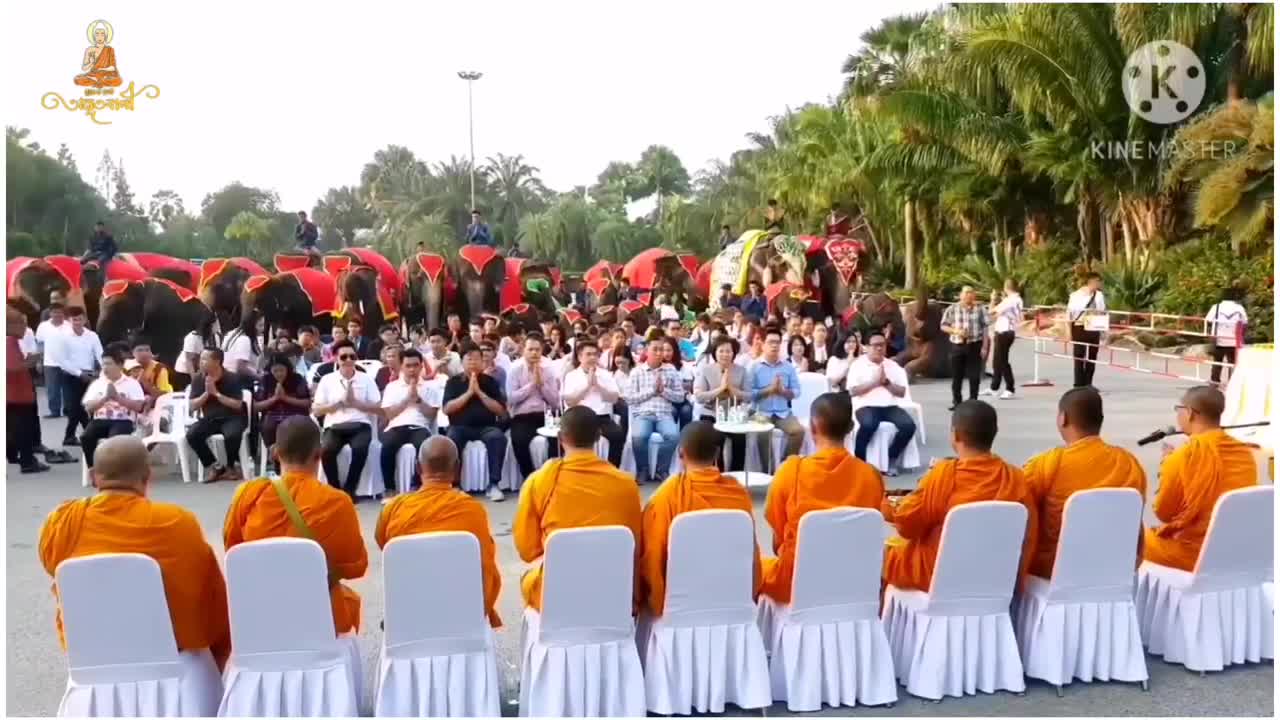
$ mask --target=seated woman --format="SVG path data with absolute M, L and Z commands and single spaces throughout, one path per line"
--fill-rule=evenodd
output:
M 311 405 L 311 399 L 305 379 L 296 372 L 293 359 L 285 354 L 274 354 L 270 360 L 269 371 L 264 377 L 258 396 L 255 400 L 255 408 L 262 411 L 260 430 L 265 449 L 269 454 L 276 441 L 276 431 L 282 421 L 290 417 L 308 415 Z M 271 458 L 271 466 L 274 471 L 279 472 L 278 460 Z

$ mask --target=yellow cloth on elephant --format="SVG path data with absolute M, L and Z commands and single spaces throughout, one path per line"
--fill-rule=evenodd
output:
M 748 261 L 757 241 L 769 235 L 761 230 L 747 230 L 742 233 L 737 240 L 719 253 L 715 258 L 712 265 L 711 288 L 719 288 L 726 284 L 730 285 L 734 293 L 741 295 L 746 293 L 749 280 L 750 263 Z M 718 308 L 718 292 L 712 292 L 713 310 Z

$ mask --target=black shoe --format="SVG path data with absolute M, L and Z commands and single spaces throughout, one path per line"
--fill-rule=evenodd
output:
M 76 462 L 76 459 L 70 453 L 63 451 L 59 451 L 49 450 L 44 453 L 45 459 L 49 464 L 63 464 Z
M 43 415 L 43 419 L 59 419 L 63 417 L 62 415 L 52 414 L 47 414 Z
M 64 447 L 80 447 L 80 441 L 76 438 L 72 437 L 63 440 L 62 445 Z
M 35 453 L 45 453 L 50 452 L 48 448 L 42 444 L 37 444 L 32 451 Z
M 20 472 L 23 474 L 29 474 L 49 471 L 51 468 L 47 465 L 37 461 L 33 464 L 21 466 Z
M 954 411 L 959 403 L 954 403 L 948 407 L 949 412 L 950 411 Z

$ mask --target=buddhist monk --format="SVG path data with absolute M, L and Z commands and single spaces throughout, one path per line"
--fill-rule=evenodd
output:
M 655 617 L 662 616 L 664 609 L 669 534 L 672 523 L 679 514 L 698 510 L 719 509 L 741 510 L 751 516 L 753 512 L 752 500 L 746 489 L 731 477 L 722 474 L 716 464 L 722 448 L 722 438 L 710 421 L 696 421 L 688 425 L 682 433 L 678 453 L 684 469 L 680 474 L 667 479 L 652 496 L 644 510 L 641 568 L 649 614 Z M 761 576 L 759 548 L 753 550 L 754 595 L 758 595 Z
M 844 439 L 853 429 L 852 409 L 849 397 L 836 393 L 826 393 L 816 399 L 810 411 L 810 430 L 817 449 L 815 453 L 806 457 L 790 457 L 779 467 L 770 486 L 765 506 L 765 517 L 772 529 L 775 558 L 765 558 L 762 563 L 762 592 L 781 604 L 790 603 L 798 530 L 801 518 L 809 511 L 843 507 L 879 508 L 884 498 L 884 485 L 880 474 L 875 468 L 848 452 L 844 446 Z
M 642 549 L 642 514 L 639 491 L 634 479 L 597 456 L 593 447 L 601 435 L 594 411 L 585 406 L 574 406 L 561 416 L 559 439 L 564 452 L 563 459 L 553 459 L 529 476 L 521 492 L 513 526 L 514 544 L 522 560 L 536 565 L 522 577 L 522 592 L 527 606 L 541 610 L 542 576 L 541 562 L 548 536 L 556 530 L 583 527 L 617 525 L 629 527 L 635 538 L 635 557 L 638 564 Z M 641 585 L 636 572 L 637 588 Z
M 91 36 L 93 44 L 86 49 L 82 61 L 82 69 L 85 73 L 75 76 L 74 82 L 77 86 L 92 87 L 118 87 L 123 83 L 116 65 L 116 58 L 113 47 L 109 43 L 111 39 L 106 25 L 99 23 L 93 26 Z
M 1024 578 L 1038 534 L 1037 512 L 1022 471 L 1008 464 L 991 452 L 998 428 L 996 410 L 984 401 L 971 400 L 959 403 L 952 415 L 951 444 L 956 457 L 941 460 L 922 478 L 916 490 L 896 504 L 886 501 L 881 509 L 885 519 L 896 526 L 898 536 L 889 539 L 884 562 L 884 583 L 900 589 L 929 591 L 946 514 L 954 507 L 968 503 L 986 501 L 1007 501 L 1023 503 L 1028 511 L 1027 527 L 1024 533 L 1018 578 Z
M 1166 446 L 1152 509 L 1161 526 L 1147 529 L 1144 535 L 1143 560 L 1188 571 L 1194 570 L 1216 501 L 1225 492 L 1257 484 L 1256 464 L 1250 447 L 1226 434 L 1219 424 L 1225 403 L 1222 393 L 1211 385 L 1189 389 L 1176 407 L 1177 428 L 1189 436 L 1189 442 L 1175 450 Z
M 1146 476 L 1138 460 L 1126 450 L 1106 444 L 1099 436 L 1103 422 L 1103 403 L 1100 393 L 1090 385 L 1069 390 L 1060 397 L 1056 428 L 1066 445 L 1034 457 L 1024 466 L 1023 470 L 1037 513 L 1039 531 L 1029 569 L 1029 573 L 1048 579 L 1052 574 L 1062 523 L 1062 516 L 1068 499 L 1074 492 L 1098 488 L 1134 488 L 1145 501 L 1146 493 Z
M 274 537 L 301 537 L 313 539 L 323 548 L 329 572 L 331 600 L 336 634 L 340 635 L 359 630 L 361 619 L 361 597 L 341 583 L 340 579 L 359 579 L 368 568 L 368 558 L 354 505 L 347 493 L 318 480 L 318 470 L 321 454 L 321 433 L 314 421 L 307 416 L 293 416 L 279 424 L 274 452 L 283 473 L 277 484 L 263 478 L 243 483 L 234 496 L 224 524 L 224 546 L 228 550 L 240 543 Z M 305 527 L 299 527 L 290 520 L 282 496 L 285 492 L 296 505 Z
M 51 513 L 40 532 L 39 555 L 44 568 L 52 577 L 59 563 L 70 558 L 107 553 L 141 553 L 154 559 L 159 565 L 177 648 L 183 652 L 197 652 L 208 649 L 221 670 L 230 652 L 230 634 L 225 582 L 216 557 L 194 513 L 178 506 L 149 500 L 147 496 L 151 473 L 147 450 L 138 437 L 123 435 L 104 440 L 96 449 L 93 476 L 97 492 L 94 496 L 67 501 Z M 66 647 L 60 606 L 55 617 L 60 641 Z M 101 622 L 112 622 L 110 617 L 102 617 Z
M 487 513 L 482 503 L 455 487 L 458 478 L 459 457 L 456 445 L 446 437 L 437 435 L 427 439 L 419 449 L 419 467 L 422 484 L 417 491 L 400 495 L 383 508 L 375 530 L 375 540 L 381 549 L 395 537 L 431 532 L 459 531 L 472 533 L 479 542 L 484 595 L 488 618 L 493 629 L 502 626 L 496 607 L 501 585 L 501 579 L 496 560 L 496 548 L 490 529 Z

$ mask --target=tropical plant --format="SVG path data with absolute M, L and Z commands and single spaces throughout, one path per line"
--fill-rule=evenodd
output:
M 270 222 L 249 211 L 242 211 L 233 217 L 224 232 L 224 236 L 230 241 L 238 245 L 239 254 L 264 260 L 270 253 L 272 241 L 272 232 Z
M 525 215 L 538 211 L 545 207 L 550 192 L 538 177 L 539 169 L 525 163 L 523 155 L 510 156 L 499 153 L 496 157 L 490 157 L 481 171 L 484 175 L 494 205 L 491 220 L 497 240 L 501 246 L 514 243 L 518 230 L 519 219 Z
M 1118 310 L 1143 310 L 1153 306 L 1166 279 L 1157 271 L 1152 255 L 1148 253 L 1142 253 L 1132 260 L 1121 257 L 1097 268 L 1102 276 L 1105 286 L 1108 307 Z

